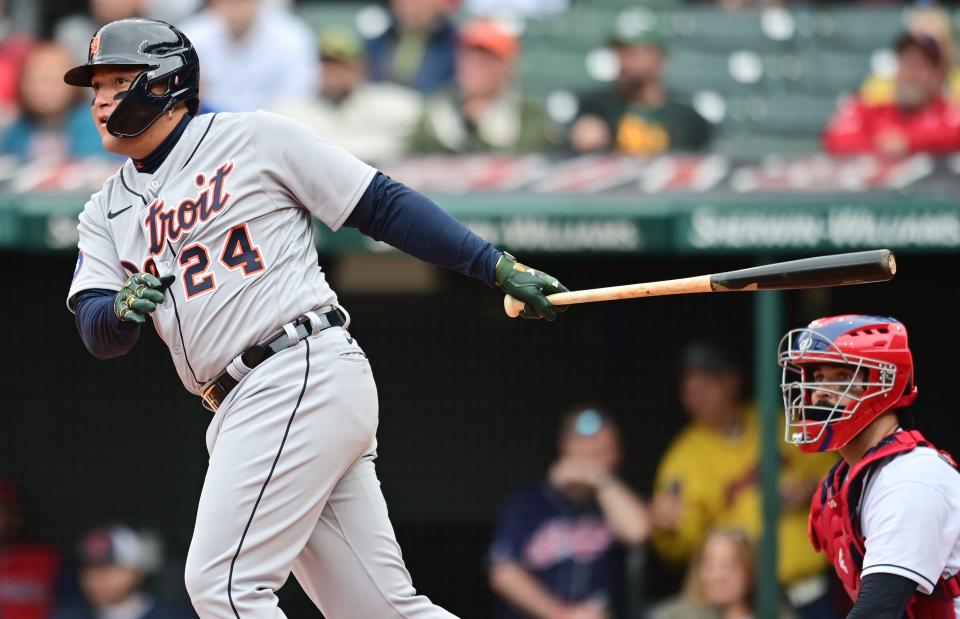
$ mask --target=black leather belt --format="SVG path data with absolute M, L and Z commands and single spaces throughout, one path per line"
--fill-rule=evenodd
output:
M 291 346 L 290 338 L 285 330 L 280 330 L 278 333 L 264 341 L 249 348 L 241 354 L 240 358 L 243 364 L 251 370 L 275 354 Z M 346 316 L 339 308 L 335 308 L 318 315 L 320 323 L 315 331 L 309 317 L 305 315 L 294 321 L 292 325 L 298 337 L 297 342 L 316 332 L 335 326 L 343 326 L 346 322 Z M 227 371 L 223 371 L 201 394 L 205 407 L 214 412 L 218 409 L 227 396 L 240 382 Z

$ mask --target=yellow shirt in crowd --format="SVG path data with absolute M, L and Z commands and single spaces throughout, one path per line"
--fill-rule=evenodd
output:
M 871 106 L 875 106 L 892 103 L 894 99 L 895 84 L 892 78 L 871 74 L 864 82 L 861 87 L 860 96 L 864 103 Z M 954 67 L 950 71 L 946 81 L 944 93 L 950 101 L 956 104 L 960 104 L 960 68 Z
M 683 497 L 682 515 L 677 532 L 655 531 L 652 541 L 654 548 L 663 559 L 678 563 L 687 561 L 712 528 L 740 528 L 755 542 L 759 540 L 762 524 L 762 509 L 759 482 L 760 449 L 758 415 L 754 407 L 749 407 L 744 413 L 741 431 L 733 437 L 720 434 L 700 424 L 690 423 L 674 440 L 661 461 L 653 492 L 676 491 Z M 821 572 L 826 562 L 811 546 L 807 533 L 808 502 L 793 510 L 781 512 L 779 527 L 778 571 L 780 582 L 788 585 Z M 779 438 L 781 458 L 781 480 L 818 482 L 837 459 L 836 454 L 804 454 L 795 447 L 782 441 L 782 429 Z

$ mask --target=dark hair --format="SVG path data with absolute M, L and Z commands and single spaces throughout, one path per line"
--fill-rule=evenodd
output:
M 912 410 L 908 407 L 904 408 L 894 410 L 900 427 L 906 430 L 912 430 L 916 428 L 915 417 Z
M 732 375 L 742 378 L 742 368 L 735 357 L 728 348 L 719 345 L 713 342 L 697 341 L 689 344 L 685 347 L 681 359 L 681 371 L 700 370 L 717 376 Z

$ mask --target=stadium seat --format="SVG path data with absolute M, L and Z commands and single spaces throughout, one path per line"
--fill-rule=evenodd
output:
M 637 0 L 574 0 L 573 5 L 584 6 L 599 7 L 613 10 L 617 10 L 629 8 L 634 8 L 638 6 Z M 642 3 L 642 7 L 653 10 L 669 10 L 678 8 L 683 6 L 684 2 L 681 0 L 646 0 Z
M 712 90 L 722 94 L 745 93 L 754 92 L 763 88 L 762 67 L 760 77 L 753 81 L 737 80 L 731 72 L 730 56 L 726 54 L 697 52 L 692 50 L 674 49 L 670 55 L 665 77 L 668 88 L 673 91 L 688 94 L 701 90 Z M 757 61 L 762 64 L 762 60 L 757 57 Z
M 717 153 L 723 154 L 734 159 L 759 159 L 769 155 L 804 155 L 820 152 L 820 136 L 798 137 L 788 137 L 758 134 L 743 134 L 725 135 L 721 134 L 718 138 L 714 140 L 712 150 Z
M 898 35 L 902 33 L 905 27 L 903 8 L 837 8 L 830 10 L 824 10 L 817 13 L 813 21 L 813 42 L 818 50 L 834 50 L 869 54 L 875 50 L 891 46 Z
M 862 83 L 870 73 L 870 58 L 869 54 L 820 51 L 804 53 L 800 57 L 799 72 L 797 76 L 797 90 L 815 95 L 839 95 L 845 93 L 858 91 Z
M 742 103 L 735 100 L 729 101 L 730 117 L 742 117 L 742 127 L 748 131 L 753 133 L 787 137 L 808 137 L 818 135 L 831 117 L 836 106 L 837 97 L 821 97 L 795 93 L 777 93 Z
M 311 3 L 302 3 L 297 11 L 299 16 L 305 20 L 316 33 L 331 27 L 345 27 L 357 31 L 356 15 L 366 5 L 359 3 L 338 2 Z
M 671 42 L 684 48 L 716 52 L 730 52 L 743 49 L 761 53 L 777 52 L 792 47 L 792 31 L 780 29 L 773 31 L 777 36 L 786 37 L 777 41 L 769 35 L 764 27 L 763 13 L 755 11 L 745 12 L 733 12 L 705 8 L 677 11 L 665 16 L 664 21 L 671 35 Z M 789 13 L 781 12 L 780 17 L 785 20 L 792 20 Z
M 577 52 L 562 51 L 554 49 L 529 49 L 524 51 L 520 61 L 519 76 L 519 83 L 522 90 L 532 96 L 541 97 L 557 89 L 565 89 L 575 91 L 587 90 L 600 85 L 587 71 L 585 54 Z
M 614 27 L 617 11 L 577 6 L 573 6 L 568 11 L 555 15 L 526 21 L 523 39 L 524 49 L 558 49 L 570 52 L 583 52 L 598 46 L 605 45 Z

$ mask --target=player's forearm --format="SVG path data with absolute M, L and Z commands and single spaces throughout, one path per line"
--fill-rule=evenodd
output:
M 899 619 L 904 616 L 910 597 L 917 587 L 916 583 L 909 579 L 898 575 L 886 573 L 872 573 L 863 578 L 857 601 L 846 619 Z
M 136 343 L 139 335 L 139 327 L 130 323 L 124 323 L 117 318 L 113 308 L 114 291 L 97 289 L 86 290 L 78 294 L 75 301 L 75 324 L 86 347 L 97 359 L 108 359 L 124 355 L 131 350 Z
M 515 606 L 534 617 L 541 619 L 550 619 L 557 616 L 564 609 L 564 604 L 551 593 L 523 568 L 515 563 L 507 561 L 498 563 L 491 568 L 490 575 L 490 584 L 492 589 Z
M 493 286 L 496 263 L 500 253 L 492 244 L 478 236 L 427 197 L 379 172 L 370 184 L 344 225 L 358 229 L 367 236 L 387 243 L 419 259 L 448 268 Z
M 651 527 L 649 513 L 646 507 L 640 499 L 632 490 L 619 480 L 613 478 L 600 486 L 597 491 L 597 499 L 608 524 L 621 542 L 633 545 L 644 543 L 649 538 Z

